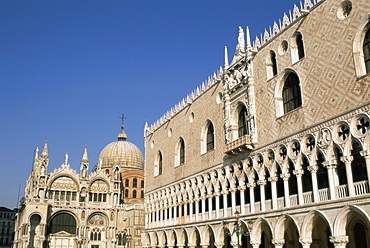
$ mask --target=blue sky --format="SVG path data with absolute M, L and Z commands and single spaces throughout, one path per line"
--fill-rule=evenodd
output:
M 20 197 L 23 196 L 26 180 L 31 170 L 36 146 L 42 147 L 48 140 L 50 162 L 49 171 L 60 166 L 64 161 L 64 154 L 68 153 L 71 167 L 78 170 L 84 148 L 87 144 L 91 168 L 95 165 L 100 152 L 107 144 L 117 139 L 121 123 L 119 116 L 126 114 L 125 129 L 129 139 L 143 151 L 143 128 L 146 120 L 150 125 L 222 66 L 224 62 L 224 46 L 228 47 L 230 61 L 237 45 L 238 26 L 249 26 L 252 40 L 293 8 L 294 4 L 300 5 L 297 0 L 242 0 L 229 1 L 211 0 L 137 0 L 133 1 L 119 0 L 27 0 L 0 0 L 0 188 L 0 205 L 12 208 L 17 206 L 18 190 L 20 185 Z

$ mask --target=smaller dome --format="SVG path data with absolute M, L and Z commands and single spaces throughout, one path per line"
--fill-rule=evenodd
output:
M 124 127 L 122 124 L 121 131 L 118 135 L 118 141 L 115 141 L 107 145 L 101 152 L 99 156 L 99 160 L 101 164 L 101 168 L 111 168 L 116 165 L 123 167 L 129 167 L 134 168 L 143 169 L 144 160 L 142 154 L 140 150 L 137 146 L 130 142 L 126 141 L 127 137 L 126 133 L 124 131 Z

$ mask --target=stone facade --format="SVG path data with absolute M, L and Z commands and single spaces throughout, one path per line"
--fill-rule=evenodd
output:
M 143 247 L 254 247 L 370 247 L 370 237 L 367 231 L 370 227 L 369 181 L 370 175 L 370 23 L 370 2 L 365 0 L 354 1 L 324 0 L 306 0 L 297 6 L 252 43 L 248 29 L 239 28 L 238 44 L 231 64 L 225 59 L 225 65 L 216 73 L 151 126 L 145 126 L 146 167 L 145 210 L 146 214 Z M 233 214 L 240 212 L 240 217 Z
M 30 247 L 71 248 L 80 247 L 104 248 L 117 247 L 141 247 L 141 231 L 144 226 L 144 214 L 143 201 L 144 179 L 143 158 L 139 149 L 133 144 L 126 140 L 126 135 L 122 127 L 118 140 L 107 145 L 100 154 L 98 164 L 89 174 L 89 162 L 86 147 L 84 151 L 78 172 L 70 167 L 67 154 L 63 164 L 52 172 L 48 173 L 49 160 L 47 143 L 40 154 L 37 148 L 36 151 L 33 169 L 27 181 L 25 193 L 15 220 L 15 230 L 14 247 L 21 248 Z

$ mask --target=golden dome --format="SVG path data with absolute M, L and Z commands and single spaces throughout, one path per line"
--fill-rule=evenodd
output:
M 111 168 L 116 165 L 123 167 L 127 167 L 143 169 L 143 158 L 142 154 L 140 150 L 137 146 L 130 142 L 125 140 L 127 137 L 124 131 L 124 127 L 122 125 L 121 131 L 118 136 L 118 141 L 115 141 L 107 145 L 101 152 L 99 156 L 99 161 L 101 168 L 107 168 L 107 167 Z

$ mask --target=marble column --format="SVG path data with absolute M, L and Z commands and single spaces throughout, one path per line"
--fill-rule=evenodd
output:
M 274 210 L 278 208 L 277 199 L 277 188 L 276 183 L 278 179 L 278 177 L 276 176 L 272 176 L 274 177 L 269 177 L 268 179 L 271 183 L 272 202 L 272 207 Z
M 351 197 L 355 196 L 354 186 L 353 181 L 352 171 L 351 164 L 353 160 L 353 157 L 351 156 L 344 156 L 342 157 L 341 158 L 341 162 L 342 160 L 345 164 L 347 178 L 348 192 L 349 196 Z
M 221 192 L 216 192 L 215 194 L 214 192 L 215 201 L 216 217 L 217 219 L 220 218 L 220 200 L 219 198 L 221 194 L 219 193 Z
M 307 168 L 311 173 L 312 182 L 313 196 L 313 202 L 317 203 L 318 202 L 319 202 L 318 188 L 317 177 L 318 166 L 314 165 L 310 166 L 307 167 Z
M 254 188 L 256 185 L 254 182 L 252 183 L 248 183 L 247 186 L 249 188 L 250 194 L 250 213 L 254 213 L 255 211 L 255 206 L 254 202 L 255 204 L 254 195 Z
M 244 191 L 246 190 L 246 186 L 244 185 L 240 186 L 239 185 L 238 189 L 240 192 L 240 209 L 241 215 L 244 215 L 245 213 L 245 200 Z
M 290 207 L 289 189 L 289 183 L 290 173 L 285 173 L 280 175 L 284 182 L 284 195 L 285 203 L 285 207 Z
M 205 196 L 201 196 L 202 207 L 201 212 L 201 220 L 203 221 L 205 220 L 206 204 L 206 198 Z
M 223 216 L 224 218 L 227 217 L 227 194 L 230 193 L 226 190 L 222 190 L 221 194 L 223 195 Z
M 299 205 L 303 205 L 304 203 L 303 193 L 302 176 L 304 172 L 303 170 L 294 170 L 293 173 L 296 177 L 297 179 L 298 196 L 298 203 Z
M 261 202 L 260 200 L 261 206 L 261 211 L 265 211 L 266 210 L 265 201 L 265 190 L 266 180 L 258 180 L 257 183 L 259 185 L 260 189 L 260 194 Z
M 231 195 L 232 207 L 232 214 L 235 213 L 236 209 L 236 193 L 237 189 L 236 188 L 233 188 L 229 189 Z
M 370 182 L 370 151 L 368 150 L 364 150 L 366 151 L 361 151 L 360 153 L 364 158 L 366 163 L 367 177 L 367 181 Z

